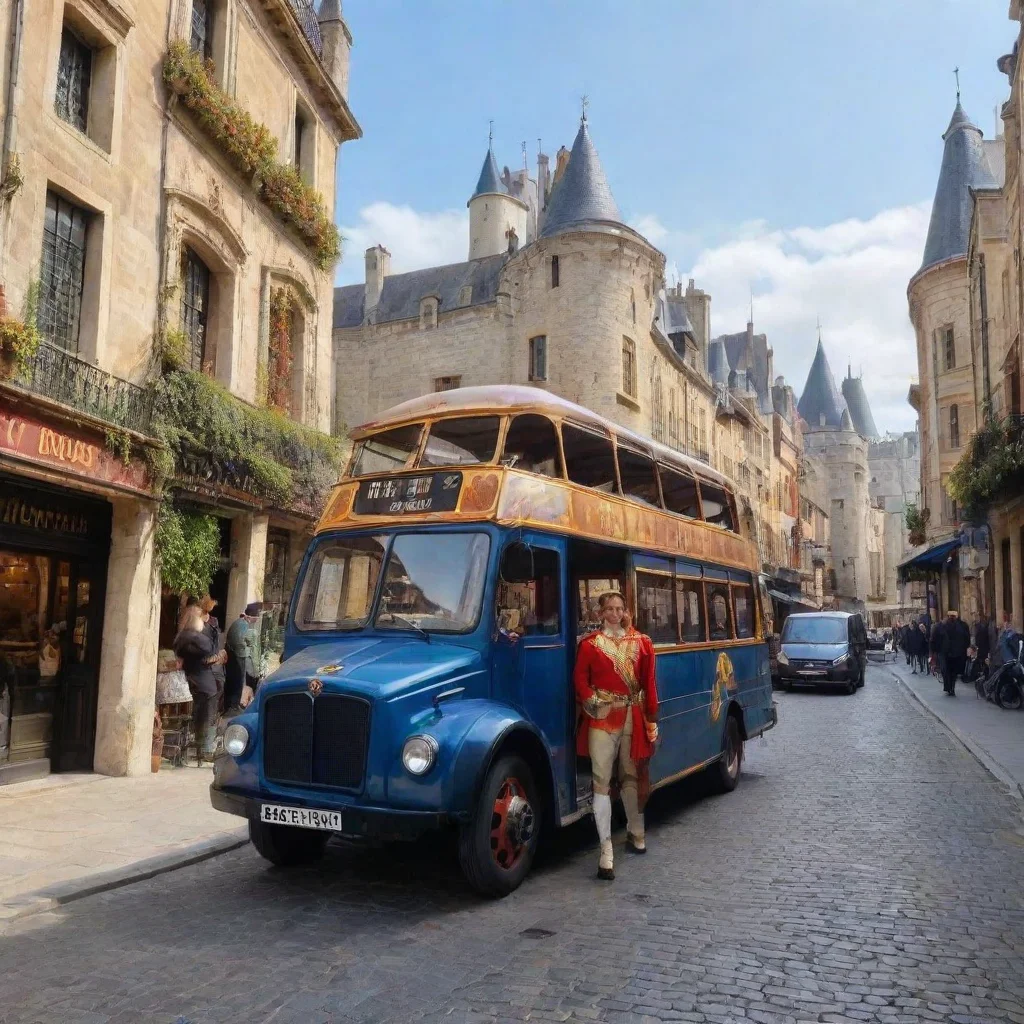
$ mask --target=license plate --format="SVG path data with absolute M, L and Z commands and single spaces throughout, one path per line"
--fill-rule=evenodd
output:
M 827 671 L 813 670 L 799 670 L 799 675 L 807 677 L 823 677 L 827 675 Z
M 260 818 L 264 822 L 325 831 L 341 831 L 342 825 L 341 813 L 333 810 L 312 809 L 270 804 L 261 805 Z

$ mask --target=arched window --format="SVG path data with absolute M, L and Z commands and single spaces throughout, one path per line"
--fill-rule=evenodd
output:
M 958 408 L 958 404 L 952 404 L 949 408 L 949 433 L 950 447 L 957 450 L 960 446 L 960 438 Z
M 637 387 L 636 347 L 634 342 L 627 337 L 623 337 L 622 350 L 622 391 L 631 397 L 636 397 Z
M 187 337 L 188 351 L 186 356 L 188 368 L 202 372 L 205 368 L 209 354 L 206 349 L 210 294 L 210 270 L 200 257 L 188 246 L 183 246 L 181 253 L 181 307 L 180 314 L 181 328 Z

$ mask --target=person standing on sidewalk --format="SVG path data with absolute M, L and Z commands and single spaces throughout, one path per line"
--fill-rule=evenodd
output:
M 922 621 L 916 625 L 916 635 L 914 641 L 915 662 L 919 673 L 923 674 L 927 674 L 928 670 L 929 654 L 929 639 L 927 625 Z
M 951 608 L 947 613 L 947 620 L 938 628 L 938 634 L 944 693 L 955 697 L 955 685 L 957 676 L 963 673 L 966 663 L 968 650 L 971 645 L 970 629 L 959 617 L 957 611 Z
M 226 676 L 224 698 L 225 714 L 240 709 L 244 687 L 248 684 L 254 688 L 258 680 L 258 671 L 256 665 L 256 636 L 252 627 L 258 619 L 262 608 L 262 602 L 251 602 L 228 630 L 225 644 L 227 655 Z
M 211 663 L 213 674 L 217 685 L 219 709 L 222 709 L 225 686 L 225 665 L 227 658 L 226 653 L 223 649 L 223 635 L 218 618 L 213 614 L 213 610 L 219 603 L 208 594 L 199 601 L 204 623 L 204 633 L 212 640 L 214 647 L 214 658 Z
M 204 631 L 204 624 L 201 609 L 194 605 L 189 611 L 173 644 L 174 653 L 181 659 L 193 702 L 192 718 L 198 763 L 205 759 L 212 762 L 214 758 L 218 704 L 218 692 L 211 662 L 215 655 L 214 643 Z

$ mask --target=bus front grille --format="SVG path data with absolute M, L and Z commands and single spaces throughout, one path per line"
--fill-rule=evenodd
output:
M 263 714 L 263 768 L 268 781 L 293 785 L 313 785 L 358 791 L 362 785 L 366 758 L 370 707 L 368 702 L 360 698 L 326 693 L 314 698 L 306 693 L 287 693 L 268 697 Z

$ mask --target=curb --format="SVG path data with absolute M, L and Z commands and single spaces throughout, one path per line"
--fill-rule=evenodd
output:
M 239 848 L 249 843 L 247 826 L 243 826 L 229 833 L 201 841 L 172 852 L 155 856 L 118 868 L 81 877 L 21 895 L 0 903 L 0 925 L 25 917 L 54 910 L 58 907 L 89 896 L 119 888 L 204 861 Z
M 1010 796 L 1019 803 L 1021 812 L 1024 813 L 1024 786 L 1017 782 L 1004 766 L 982 747 L 966 735 L 929 705 L 896 672 L 889 669 L 889 673 L 915 702 L 921 708 L 937 721 L 945 729 L 999 782 L 1008 788 Z

